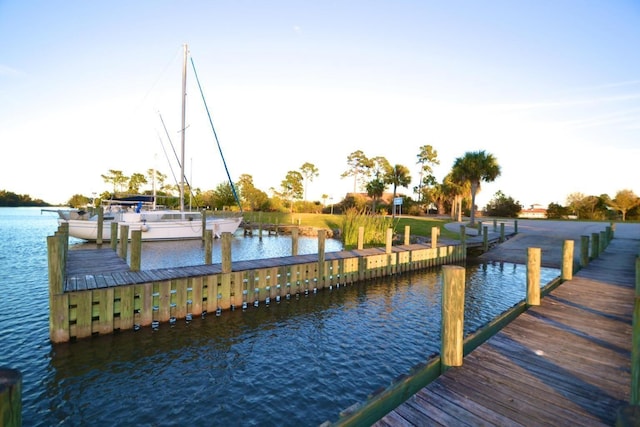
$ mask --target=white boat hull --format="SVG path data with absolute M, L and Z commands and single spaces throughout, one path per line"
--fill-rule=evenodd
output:
M 177 240 L 196 239 L 201 239 L 203 235 L 201 220 L 176 220 L 172 221 L 142 222 L 143 221 L 128 222 L 118 222 L 119 228 L 122 224 L 129 226 L 129 232 L 128 239 L 131 239 L 131 232 L 137 230 L 142 230 L 141 236 L 143 241 Z M 69 235 L 76 238 L 89 241 L 97 241 L 98 225 L 97 221 L 91 220 L 62 220 L 59 222 L 65 222 L 69 224 Z M 213 231 L 214 237 L 220 237 L 222 233 L 228 232 L 233 234 L 238 228 L 242 220 L 242 217 L 230 217 L 228 218 L 208 218 L 206 224 L 206 228 Z M 111 221 L 103 221 L 102 241 L 111 241 Z

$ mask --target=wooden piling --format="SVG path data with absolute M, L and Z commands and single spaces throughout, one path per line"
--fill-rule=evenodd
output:
M 205 241 L 205 245 L 204 264 L 208 265 L 213 263 L 212 262 L 213 242 L 213 231 L 211 230 L 206 230 L 204 235 Z
M 600 252 L 599 251 L 600 246 L 599 241 L 599 237 L 600 239 L 599 233 L 592 233 L 591 238 L 592 236 L 591 243 L 591 259 L 595 259 L 599 257 Z
M 603 253 L 605 250 L 607 246 L 607 242 L 606 233 L 605 231 L 600 231 L 599 248 L 599 254 Z
M 563 281 L 572 280 L 573 276 L 573 269 L 574 247 L 574 240 L 565 240 L 563 244 L 562 269 L 562 273 L 561 278 Z
M 292 230 L 291 234 L 292 238 L 291 236 L 292 242 L 291 240 L 292 245 L 291 254 L 293 256 L 297 256 L 298 254 L 298 245 L 299 229 L 295 226 Z
M 119 246 L 118 244 L 119 250 L 118 255 L 122 258 L 126 260 L 127 258 L 128 241 L 129 231 L 129 225 L 120 225 L 119 242 Z
M 22 374 L 18 370 L 5 367 L 0 367 L 0 426 L 11 427 L 22 427 Z
M 581 238 L 581 243 L 580 247 L 581 251 L 580 262 L 581 267 L 586 267 L 589 263 L 589 236 L 582 235 Z
M 104 210 L 103 206 L 99 206 L 97 209 L 97 214 L 98 218 L 97 223 L 97 230 L 96 243 L 100 248 L 103 243 L 103 238 L 104 216 Z
M 222 242 L 221 267 L 222 273 L 231 273 L 232 267 L 231 246 L 232 234 L 228 232 L 223 232 L 221 238 L 222 236 Z
M 318 264 L 317 269 L 318 273 L 316 276 L 317 283 L 319 288 L 323 288 L 326 275 L 325 252 L 326 234 L 326 230 L 322 229 L 318 231 Z
M 518 232 L 518 222 L 516 219 L 514 222 L 514 233 L 517 234 Z
M 460 266 L 450 265 L 444 265 L 442 268 L 443 279 L 442 302 L 441 313 L 442 311 L 441 341 L 441 371 L 443 372 L 450 367 L 463 365 L 464 313 L 465 281 L 465 268 Z
M 527 285 L 526 302 L 528 306 L 540 305 L 540 278 L 541 256 L 541 248 L 535 248 L 531 247 L 527 249 Z
M 488 239 L 488 226 L 484 226 L 483 229 L 483 248 L 484 252 L 487 252 L 489 248 Z
M 460 228 L 460 242 L 462 246 L 465 250 L 466 252 L 466 229 L 465 225 L 461 225 Z
M 431 230 L 431 248 L 436 248 L 438 244 L 438 240 L 439 232 L 440 231 L 438 227 L 432 227 Z
M 410 243 L 410 226 L 408 225 L 406 225 L 404 231 L 404 245 L 409 245 Z
M 48 260 L 49 288 L 49 295 L 58 294 L 63 293 L 64 273 L 64 255 L 62 255 L 63 246 L 60 239 L 57 235 L 47 236 Z
M 204 241 L 206 237 L 206 209 L 202 209 L 201 214 L 201 222 L 202 232 L 201 239 Z
M 386 254 L 390 254 L 392 250 L 392 246 L 393 232 L 392 228 L 387 228 L 386 233 L 386 239 L 385 252 Z
M 364 226 L 360 226 L 358 230 L 358 234 L 357 249 L 359 250 L 363 249 L 364 245 Z
M 493 229 L 495 233 L 497 230 L 497 219 L 493 219 Z
M 502 243 L 505 241 L 505 223 L 500 223 L 500 235 L 499 242 Z
M 117 250 L 118 234 L 118 223 L 114 221 L 112 221 L 110 225 L 110 245 L 112 250 L 115 251 Z
M 131 233 L 131 250 L 130 267 L 131 271 L 140 271 L 141 265 L 141 250 L 142 244 L 141 240 L 142 232 L 141 230 L 133 230 Z

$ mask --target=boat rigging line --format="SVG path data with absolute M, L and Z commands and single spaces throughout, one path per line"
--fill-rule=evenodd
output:
M 174 146 L 169 133 L 167 129 L 164 121 L 160 112 L 158 112 L 159 117 L 172 150 L 176 159 L 178 166 L 182 168 L 181 163 Z M 170 169 L 176 185 L 180 185 L 180 181 L 178 181 L 176 177 L 168 155 L 164 145 L 161 137 L 158 135 L 163 150 L 169 164 Z M 197 200 L 194 195 L 192 189 L 191 185 L 185 175 L 183 178 L 189 189 L 189 192 L 192 198 Z
M 225 159 L 213 124 L 210 112 L 208 108 L 200 82 L 197 73 L 194 62 L 192 57 L 190 55 L 190 59 L 195 78 L 201 95 L 211 128 L 213 132 L 216 143 L 228 178 L 232 191 L 232 192 L 241 212 L 243 212 L 241 203 L 237 194 L 237 192 L 232 179 L 229 172 Z

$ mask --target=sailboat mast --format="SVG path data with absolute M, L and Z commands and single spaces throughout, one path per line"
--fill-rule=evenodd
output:
M 180 191 L 180 210 L 184 212 L 184 184 L 185 172 L 184 168 L 185 162 L 185 143 L 186 121 L 186 81 L 188 49 L 187 43 L 183 45 L 184 50 L 182 84 L 182 101 L 181 144 L 181 160 L 180 164 L 181 168 Z

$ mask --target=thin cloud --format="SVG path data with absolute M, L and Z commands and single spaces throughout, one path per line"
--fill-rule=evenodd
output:
M 607 103 L 622 102 L 640 100 L 640 93 L 631 93 L 633 94 L 618 95 L 598 97 L 578 99 L 574 99 L 554 101 L 523 103 L 497 104 L 492 104 L 491 107 L 497 110 L 506 111 L 519 111 L 541 109 L 560 108 L 564 108 L 580 106 L 595 106 Z
M 631 80 L 627 81 L 606 83 L 599 85 L 592 86 L 579 88 L 576 88 L 576 91 L 595 91 L 605 89 L 619 88 L 621 87 L 636 86 L 640 85 L 640 80 Z
M 16 76 L 21 74 L 17 69 L 1 64 L 0 65 L 0 76 Z
M 618 111 L 603 115 L 576 120 L 573 120 L 565 122 L 566 125 L 577 128 L 585 128 L 632 123 L 631 127 L 625 126 L 628 129 L 633 129 L 637 127 L 637 124 L 640 119 L 640 108 L 636 108 L 624 111 Z

